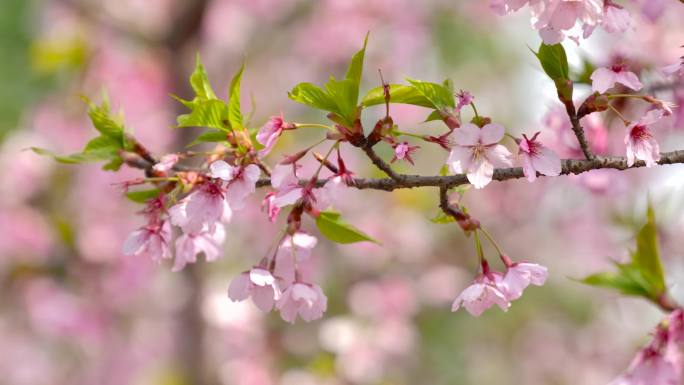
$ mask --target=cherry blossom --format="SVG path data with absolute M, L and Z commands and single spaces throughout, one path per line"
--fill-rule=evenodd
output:
M 465 172 L 470 183 L 476 188 L 484 188 L 492 179 L 494 167 L 502 167 L 511 166 L 511 154 L 504 146 L 497 144 L 504 136 L 504 127 L 497 124 L 488 124 L 481 128 L 469 122 L 453 132 L 452 137 L 453 145 L 447 161 L 450 171 L 454 173 L 461 173 Z
M 510 301 L 520 298 L 525 288 L 531 284 L 538 286 L 542 286 L 545 282 L 548 276 L 548 269 L 544 266 L 538 264 L 526 262 L 520 262 L 514 263 L 506 256 L 501 256 L 506 264 L 507 268 L 502 280 L 502 287 L 507 299 Z
M 291 235 L 284 238 L 276 253 L 274 274 L 286 284 L 294 283 L 297 271 L 306 275 L 309 261 L 311 256 L 311 251 L 316 245 L 318 241 L 316 237 L 304 232 L 299 231 Z
M 519 143 L 519 152 L 523 161 L 523 171 L 527 179 L 531 182 L 535 181 L 537 172 L 544 175 L 551 176 L 559 176 L 562 170 L 560 159 L 557 154 L 543 145 L 536 139 L 541 132 L 536 132 L 530 140 L 524 133 L 522 139 Z
M 462 291 L 452 304 L 452 311 L 455 312 L 462 306 L 472 315 L 476 317 L 481 315 L 487 309 L 496 303 L 503 311 L 507 311 L 510 306 L 510 303 L 501 287 L 501 277 L 499 273 L 493 272 L 487 272 L 478 276 L 472 284 Z
M 474 99 L 474 96 L 468 91 L 460 90 L 457 94 L 457 102 L 456 109 L 460 111 L 462 108 L 472 103 Z
M 275 303 L 280 297 L 281 294 L 274 276 L 266 269 L 259 267 L 255 267 L 250 270 L 242 273 L 235 278 L 233 280 L 229 286 L 228 293 L 229 298 L 235 302 L 242 301 L 250 297 L 256 306 L 261 310 L 265 312 L 270 312 Z
M 251 164 L 244 166 L 232 166 L 224 161 L 220 160 L 210 164 L 210 175 L 214 178 L 221 179 L 228 182 L 226 188 L 226 198 L 231 208 L 238 209 L 243 206 L 244 200 L 247 196 L 255 191 L 257 182 L 260 176 L 261 171 L 257 165 Z
M 224 190 L 219 184 L 212 182 L 208 182 L 201 185 L 192 193 L 175 205 L 169 209 L 169 215 L 173 224 L 182 228 L 185 233 L 200 233 L 205 226 L 211 227 L 218 221 L 222 219 L 226 205 L 224 198 Z
M 496 13 L 503 16 L 509 13 L 517 11 L 525 5 L 531 1 L 529 0 L 490 0 L 490 8 Z
M 410 146 L 408 142 L 402 142 L 394 146 L 394 154 L 393 158 L 391 162 L 393 163 L 397 160 L 405 160 L 412 164 L 415 164 L 411 156 L 420 146 Z
M 274 223 L 276 220 L 281 208 L 275 205 L 274 202 L 277 195 L 273 192 L 268 192 L 262 201 L 262 209 L 267 215 L 270 222 Z
M 171 258 L 169 244 L 171 237 L 171 226 L 167 221 L 160 224 L 152 224 L 141 228 L 131 233 L 125 241 L 123 245 L 123 254 L 129 256 L 144 257 L 149 258 L 156 262 L 160 262 L 162 259 Z
M 184 233 L 176 239 L 175 246 L 175 253 L 176 253 L 174 265 L 172 271 L 176 272 L 182 270 L 187 263 L 192 263 L 196 262 L 196 258 L 199 253 L 204 253 L 206 261 L 210 262 L 216 260 L 222 251 L 222 245 L 225 238 L 225 228 L 221 225 L 215 225 L 211 230 L 206 227 L 199 233 Z
M 271 185 L 276 191 L 274 198 L 272 200 L 272 204 L 276 207 L 281 208 L 293 204 L 297 201 L 302 198 L 304 189 L 299 183 L 299 180 L 295 173 L 296 166 L 279 164 L 273 168 L 271 175 Z
M 617 4 L 610 0 L 605 0 L 604 5 L 603 18 L 601 24 L 604 30 L 610 33 L 620 32 L 624 32 L 629 28 L 631 21 L 630 13 L 621 6 L 622 5 Z
M 309 322 L 322 317 L 323 313 L 327 310 L 327 298 L 320 287 L 315 284 L 296 282 L 285 290 L 276 304 L 282 319 L 287 322 L 294 323 L 298 314 L 304 321 Z
M 684 77 L 684 57 L 683 57 L 677 62 L 666 66 L 662 68 L 661 67 L 661 72 L 666 76 L 671 77 L 669 76 Z
M 617 64 L 619 65 L 614 65 L 608 68 L 604 67 L 597 68 L 591 75 L 592 85 L 592 90 L 595 92 L 604 93 L 615 85 L 615 83 L 619 83 L 627 87 L 636 91 L 640 90 L 643 86 L 636 74 L 626 70 L 625 65 Z
M 263 157 L 271 151 L 277 140 L 284 130 L 293 129 L 294 125 L 284 122 L 282 115 L 280 116 L 272 116 L 260 129 L 256 136 L 257 141 L 265 147 L 259 151 L 259 155 Z
M 627 128 L 626 136 L 624 140 L 626 147 L 627 164 L 630 168 L 634 164 L 635 159 L 642 160 L 646 163 L 646 167 L 651 167 L 655 165 L 660 158 L 659 146 L 648 127 L 663 117 L 663 110 L 651 110 L 643 117 L 638 121 L 630 124 Z
M 577 21 L 581 22 L 584 29 L 584 38 L 588 37 L 599 22 L 601 18 L 603 9 L 603 0 L 538 0 L 530 2 L 530 9 L 532 13 L 532 24 L 534 28 L 538 30 L 545 44 L 555 44 L 561 42 L 565 36 L 565 31 L 574 27 Z

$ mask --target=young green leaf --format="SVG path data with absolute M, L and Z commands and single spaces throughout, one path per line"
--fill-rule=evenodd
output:
M 377 243 L 379 242 L 340 218 L 340 213 L 332 211 L 323 211 L 316 219 L 316 224 L 320 232 L 329 239 L 335 242 L 345 244 L 366 241 Z
M 147 190 L 130 191 L 126 193 L 126 197 L 132 201 L 138 203 L 144 203 L 148 200 L 159 196 L 160 190 L 158 189 L 150 189 Z
M 564 48 L 560 43 L 553 45 L 547 45 L 542 43 L 539 48 L 538 52 L 535 53 L 544 71 L 551 79 L 555 81 L 559 79 L 564 80 L 569 80 L 569 68 L 566 54 Z
M 214 128 L 228 133 L 231 127 L 229 120 L 229 109 L 224 101 L 217 99 L 210 100 L 198 100 L 193 103 L 192 111 L 188 114 L 179 115 L 177 119 L 177 127 L 181 128 L 190 127 L 201 127 Z
M 244 128 L 243 116 L 241 112 L 240 98 L 241 92 L 240 93 L 241 79 L 246 64 L 243 63 L 239 71 L 236 73 L 231 82 L 230 91 L 230 96 L 228 106 L 228 119 L 233 129 L 239 130 L 243 130 Z
M 191 147 L 202 143 L 211 142 L 224 142 L 227 138 L 226 133 L 222 131 L 208 130 L 203 133 L 196 138 L 189 144 L 185 147 Z
M 325 91 L 319 87 L 311 83 L 300 83 L 292 89 L 288 94 L 291 99 L 295 101 L 313 108 L 331 112 L 335 111 L 337 107 L 335 100 Z
M 429 100 L 413 86 L 396 84 L 390 84 L 390 103 L 408 104 L 413 105 L 430 108 L 434 108 L 434 104 Z M 384 90 L 382 86 L 371 89 L 360 102 L 363 107 L 368 107 L 385 103 Z
M 444 212 L 439 212 L 436 216 L 430 219 L 431 222 L 437 224 L 443 224 L 455 222 L 455 220 L 453 216 L 445 214 Z
M 365 36 L 363 48 L 353 55 L 352 59 L 349 66 L 346 74 L 345 79 L 352 81 L 354 91 L 351 96 L 349 100 L 353 100 L 354 106 L 358 99 L 359 91 L 362 77 L 364 60 L 365 56 L 365 52 L 367 45 L 369 33 Z
M 637 248 L 632 257 L 633 264 L 638 266 L 643 276 L 652 287 L 655 293 L 664 293 L 666 288 L 663 270 L 659 255 L 657 241 L 657 231 L 654 212 L 650 203 L 647 210 L 647 222 L 638 233 L 636 238 L 637 244 Z
M 190 77 L 190 84 L 196 95 L 200 99 L 207 100 L 212 99 L 216 99 L 216 96 L 212 88 L 208 79 L 208 76 L 201 61 L 199 52 L 196 57 L 196 66 L 194 71 Z
M 455 101 L 453 93 L 448 88 L 443 85 L 435 83 L 427 82 L 411 79 L 407 79 L 420 94 L 432 103 L 430 107 L 438 110 L 455 108 Z

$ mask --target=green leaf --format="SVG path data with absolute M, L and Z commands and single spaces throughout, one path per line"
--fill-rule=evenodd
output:
M 125 129 L 119 118 L 115 118 L 111 116 L 109 106 L 106 99 L 99 105 L 92 103 L 87 99 L 84 100 L 89 104 L 88 113 L 89 117 L 95 129 L 104 136 L 112 139 L 120 144 L 120 148 L 128 148 L 125 138 Z
M 78 164 L 83 163 L 96 162 L 110 159 L 108 157 L 104 157 L 100 154 L 94 153 L 93 154 L 77 153 L 69 155 L 60 155 L 50 151 L 46 149 L 35 147 L 31 147 L 30 149 L 37 154 L 45 156 L 49 156 L 56 160 L 57 162 L 67 164 Z
M 545 73 L 554 81 L 560 79 L 565 80 L 569 79 L 569 68 L 566 54 L 564 48 L 560 43 L 552 45 L 547 45 L 542 43 L 540 46 L 539 51 L 535 53 Z
M 379 242 L 340 218 L 340 213 L 332 211 L 323 211 L 316 219 L 316 224 L 320 232 L 329 239 L 335 242 L 345 244 L 366 241 L 377 243 Z
M 198 98 L 206 100 L 212 99 L 216 99 L 216 96 L 212 88 L 208 79 L 208 76 L 202 63 L 200 57 L 199 52 L 196 57 L 196 66 L 194 71 L 190 77 L 190 82 L 191 86 L 195 93 Z
M 352 81 L 353 87 L 355 91 L 352 96 L 353 103 L 355 106 L 358 99 L 359 91 L 360 86 L 362 77 L 364 60 L 365 56 L 365 52 L 367 45 L 369 33 L 365 36 L 363 48 L 353 55 L 352 59 L 349 66 L 346 74 L 345 79 Z
M 158 189 L 150 189 L 148 190 L 130 191 L 126 193 L 126 197 L 132 201 L 138 203 L 145 203 L 147 200 L 155 198 L 159 196 L 160 190 Z
M 661 294 L 665 292 L 665 280 L 662 266 L 659 255 L 657 243 L 657 228 L 655 222 L 655 216 L 652 206 L 649 204 L 647 212 L 647 222 L 638 233 L 636 238 L 637 244 L 637 250 L 633 253 L 632 258 L 633 264 L 639 267 L 643 276 L 652 287 L 655 293 Z
M 233 129 L 242 130 L 244 129 L 243 120 L 243 116 L 241 112 L 240 95 L 241 78 L 245 68 L 244 61 L 240 69 L 234 76 L 231 82 L 230 89 L 230 94 L 228 106 L 228 119 Z
M 343 120 L 346 127 L 351 127 L 357 115 L 357 108 L 358 90 L 353 81 L 348 79 L 342 80 L 337 80 L 332 77 L 325 86 L 326 90 L 330 96 L 335 102 L 336 108 L 330 111 L 339 115 Z
M 427 122 L 439 120 L 443 120 L 442 115 L 438 110 L 435 110 L 431 112 L 425 120 L 424 122 Z
M 648 297 L 648 293 L 641 285 L 621 274 L 612 272 L 603 272 L 588 276 L 581 280 L 580 282 L 593 286 L 615 289 L 621 293 L 627 295 Z
M 210 100 L 199 100 L 193 103 L 192 111 L 188 114 L 179 115 L 177 119 L 177 127 L 181 128 L 188 127 L 205 127 L 218 129 L 227 132 L 230 130 L 229 115 L 229 108 L 223 100 L 216 99 Z
M 227 140 L 226 133 L 221 131 L 210 130 L 203 133 L 196 138 L 189 144 L 185 147 L 191 147 L 202 143 L 211 142 L 222 142 Z
M 434 108 L 434 104 L 429 100 L 413 86 L 394 84 L 390 84 L 390 103 L 407 104 L 430 108 Z M 380 86 L 372 89 L 365 95 L 361 102 L 362 106 L 366 107 L 383 104 L 385 103 L 384 90 L 382 86 Z
M 331 112 L 337 110 L 337 106 L 335 100 L 325 91 L 319 87 L 311 83 L 300 83 L 291 90 L 288 95 L 291 99 L 295 101 L 313 108 Z
M 411 79 L 407 79 L 415 88 L 420 94 L 433 104 L 429 107 L 439 110 L 450 108 L 455 108 L 455 101 L 453 93 L 448 88 L 443 85 L 435 83 L 427 82 Z
M 443 224 L 455 222 L 455 220 L 453 216 L 445 214 L 444 212 L 440 212 L 435 216 L 429 220 L 433 223 L 439 224 Z

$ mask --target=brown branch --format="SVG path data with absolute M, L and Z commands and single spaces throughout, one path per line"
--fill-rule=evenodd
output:
M 366 146 L 361 147 L 364 152 L 375 166 L 389 176 L 393 180 L 397 182 L 402 182 L 408 177 L 420 177 L 415 175 L 410 175 L 400 174 L 394 171 L 389 164 L 388 164 L 379 156 L 374 151 L 371 146 L 366 145 Z
M 565 103 L 566 111 L 569 117 L 571 124 L 572 129 L 579 143 L 581 149 L 587 160 L 591 160 L 595 159 L 595 155 L 591 151 L 589 144 L 587 140 L 583 129 L 580 123 L 580 119 L 578 116 L 573 103 L 571 102 Z

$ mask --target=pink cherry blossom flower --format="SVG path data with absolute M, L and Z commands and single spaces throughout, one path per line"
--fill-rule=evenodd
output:
M 530 140 L 524 133 L 523 138 L 519 143 L 519 152 L 523 161 L 523 171 L 529 182 L 535 181 L 537 172 L 544 175 L 551 176 L 556 176 L 560 175 L 562 168 L 560 160 L 556 153 L 541 144 L 537 139 L 540 132 L 536 132 Z
M 663 117 L 663 110 L 651 110 L 643 117 L 638 121 L 633 123 L 628 126 L 625 138 L 627 160 L 627 164 L 630 168 L 634 164 L 635 159 L 642 160 L 646 163 L 646 167 L 651 167 L 655 165 L 660 158 L 659 146 L 648 127 Z
M 224 161 L 220 160 L 210 164 L 210 175 L 214 178 L 221 179 L 228 182 L 226 188 L 226 198 L 231 208 L 238 209 L 242 207 L 244 203 L 244 199 L 250 194 L 255 192 L 257 182 L 261 172 L 258 166 L 251 164 L 244 166 L 232 166 Z
M 125 241 L 123 245 L 123 254 L 127 256 L 145 257 L 151 259 L 156 262 L 161 262 L 162 259 L 171 258 L 169 243 L 171 239 L 171 225 L 167 222 L 163 222 L 159 224 L 152 224 L 141 228 L 131 233 Z
M 509 13 L 517 11 L 525 5 L 531 1 L 529 0 L 490 0 L 490 7 L 493 11 L 499 15 L 505 15 Z
M 166 154 L 161 157 L 160 161 L 153 166 L 153 170 L 162 173 L 166 173 L 171 170 L 180 159 L 180 155 L 174 153 L 172 154 Z
M 677 62 L 666 66 L 661 68 L 661 72 L 666 76 L 668 77 L 673 76 L 680 77 L 684 77 L 684 57 L 683 57 Z
M 272 116 L 260 129 L 256 136 L 257 141 L 265 147 L 259 151 L 259 156 L 263 157 L 271 151 L 277 140 L 284 130 L 289 129 L 293 129 L 294 125 L 284 122 L 282 115 L 280 116 Z
M 502 167 L 511 166 L 511 154 L 504 146 L 497 144 L 504 136 L 504 127 L 497 124 L 488 124 L 481 128 L 472 123 L 468 123 L 455 130 L 452 135 L 454 145 L 447 160 L 447 164 L 452 173 L 461 173 L 465 172 L 470 183 L 476 188 L 484 188 L 492 179 L 494 167 Z
M 472 315 L 476 317 L 481 315 L 487 309 L 496 303 L 503 311 L 507 311 L 510 306 L 510 303 L 500 285 L 501 278 L 499 273 L 491 272 L 478 276 L 472 284 L 462 291 L 452 304 L 452 311 L 455 312 L 462 306 Z
M 286 236 L 283 240 L 276 253 L 275 262 L 274 275 L 283 281 L 287 285 L 293 283 L 295 279 L 297 268 L 302 269 L 311 256 L 311 250 L 317 245 L 317 238 L 305 232 L 298 231 L 291 236 Z
M 627 87 L 636 91 L 641 89 L 643 86 L 634 72 L 627 71 L 624 65 L 614 65 L 609 68 L 601 67 L 595 70 L 591 75 L 592 85 L 592 90 L 595 92 L 604 93 L 615 85 L 615 83 L 619 83 Z
M 474 97 L 470 92 L 462 90 L 460 90 L 457 94 L 457 102 L 456 109 L 460 111 L 462 108 L 472 103 L 474 99 Z
M 393 163 L 397 160 L 405 160 L 413 165 L 414 162 L 411 156 L 420 146 L 410 146 L 408 142 L 401 142 L 394 147 L 394 156 L 391 162 Z
M 217 183 L 212 182 L 208 182 L 201 185 L 192 193 L 175 205 L 169 209 L 169 215 L 173 224 L 182 228 L 184 233 L 200 233 L 205 226 L 211 227 L 224 216 L 224 208 L 226 207 L 223 188 Z
M 222 251 L 222 245 L 225 238 L 225 228 L 221 225 L 215 225 L 212 229 L 206 228 L 201 232 L 196 234 L 192 233 L 185 233 L 178 237 L 175 243 L 175 249 L 176 255 L 174 264 L 172 271 L 177 272 L 182 270 L 187 263 L 195 263 L 198 253 L 204 253 L 207 262 L 211 262 L 216 260 Z
M 574 27 L 578 20 L 581 22 L 584 30 L 584 38 L 587 38 L 593 30 L 593 28 L 601 19 L 603 8 L 603 0 L 538 0 L 530 2 L 530 7 L 532 14 L 532 23 L 534 28 L 540 31 L 540 35 L 546 44 L 554 44 L 558 43 L 565 37 L 564 32 Z
M 280 297 L 281 293 L 274 277 L 268 270 L 260 267 L 255 267 L 248 271 L 244 272 L 232 280 L 228 290 L 228 295 L 231 300 L 235 302 L 242 301 L 250 297 L 255 305 L 261 310 L 265 312 L 270 312 L 276 302 Z
M 630 13 L 620 5 L 608 0 L 604 1 L 604 7 L 603 18 L 601 24 L 604 30 L 610 33 L 621 32 L 625 32 L 629 28 L 631 21 Z
M 506 256 L 501 256 L 507 267 L 506 271 L 501 282 L 501 287 L 508 301 L 512 301 L 521 297 L 525 288 L 531 284 L 538 286 L 542 286 L 545 282 L 548 276 L 548 269 L 544 266 L 533 263 L 523 262 L 514 263 Z
M 281 318 L 287 322 L 294 323 L 298 314 L 304 321 L 309 322 L 321 318 L 323 314 L 327 309 L 327 298 L 319 285 L 297 282 L 287 288 L 277 302 L 276 306 L 280 312 Z

